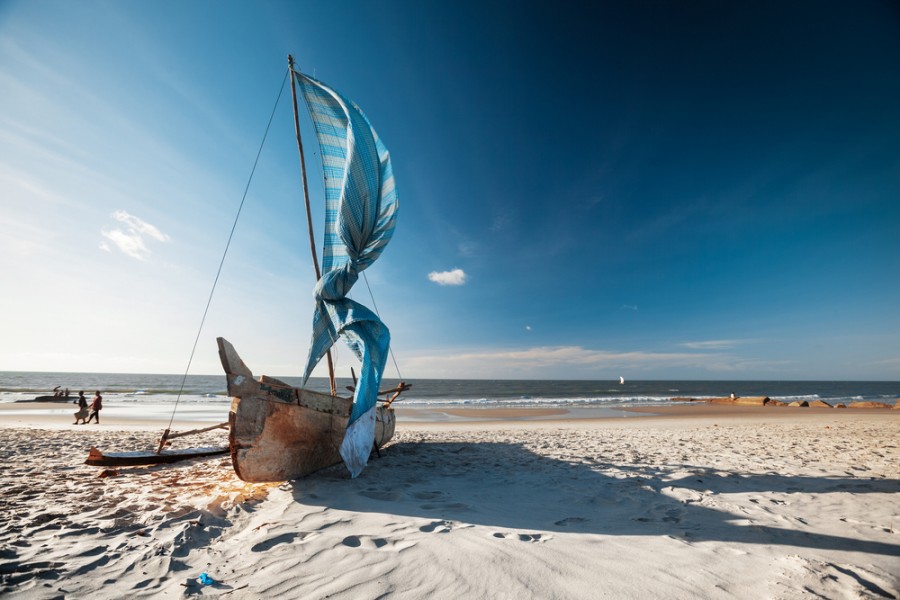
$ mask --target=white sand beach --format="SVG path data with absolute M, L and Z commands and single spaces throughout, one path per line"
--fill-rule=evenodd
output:
M 89 447 L 120 451 L 151 448 L 165 424 L 135 420 L 76 427 L 62 420 L 0 411 L 2 481 L 0 539 L 0 595 L 19 598 L 455 598 L 898 598 L 900 589 L 900 411 L 676 407 L 659 416 L 622 419 L 489 420 L 443 423 L 417 421 L 407 414 L 394 439 L 356 480 L 339 465 L 299 481 L 273 485 L 246 484 L 235 477 L 227 456 L 164 466 L 105 469 L 83 465 Z M 191 438 L 188 445 L 213 445 L 225 436 L 220 430 Z M 197 581 L 203 572 L 214 581 L 208 586 Z

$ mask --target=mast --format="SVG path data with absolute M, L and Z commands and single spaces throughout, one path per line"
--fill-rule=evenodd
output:
M 300 129 L 298 108 L 294 77 L 294 63 L 292 55 L 288 55 L 289 73 L 291 85 L 295 131 L 299 152 L 306 212 L 311 253 L 314 268 L 317 281 L 322 278 L 318 261 L 313 228 L 305 162 L 305 158 Z M 336 389 L 334 369 L 330 348 L 327 352 L 327 361 L 329 376 L 331 395 L 336 396 Z

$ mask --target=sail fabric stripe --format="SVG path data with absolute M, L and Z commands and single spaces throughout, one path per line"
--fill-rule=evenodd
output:
M 362 363 L 347 431 L 341 447 L 341 455 L 352 477 L 356 477 L 365 467 L 374 441 L 375 411 L 379 386 L 389 351 L 390 331 L 371 310 L 346 297 L 359 275 L 377 259 L 393 235 L 399 205 L 389 153 L 358 106 L 327 85 L 303 74 L 293 73 L 304 95 L 320 146 L 325 180 L 325 228 L 322 258 L 322 275 L 315 288 L 316 307 L 313 318 L 313 330 L 304 377 L 304 385 L 314 368 L 340 336 Z

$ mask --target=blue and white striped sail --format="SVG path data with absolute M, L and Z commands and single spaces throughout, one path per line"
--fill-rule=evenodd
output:
M 314 368 L 341 335 L 362 363 L 348 428 L 340 450 L 341 455 L 352 476 L 356 477 L 366 466 L 374 438 L 377 394 L 389 350 L 390 336 L 388 329 L 371 310 L 345 297 L 362 272 L 378 258 L 392 236 L 396 222 L 398 203 L 389 153 L 358 106 L 327 85 L 301 73 L 292 72 L 303 93 L 319 142 L 325 179 L 325 230 L 322 263 L 322 276 L 315 286 L 316 309 L 314 314 L 312 338 L 304 378 L 304 384 Z

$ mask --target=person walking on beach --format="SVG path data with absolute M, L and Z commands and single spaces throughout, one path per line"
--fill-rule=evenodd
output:
M 90 407 L 90 413 L 87 420 L 84 424 L 89 424 L 92 419 L 96 418 L 96 424 L 99 424 L 99 413 L 102 408 L 102 397 L 99 390 L 97 390 Z
M 87 424 L 86 419 L 88 415 L 88 404 L 85 396 L 83 391 L 79 391 L 77 402 L 79 406 L 79 411 L 75 415 L 75 420 L 74 424 L 79 424 L 79 419 L 81 422 L 81 424 Z

